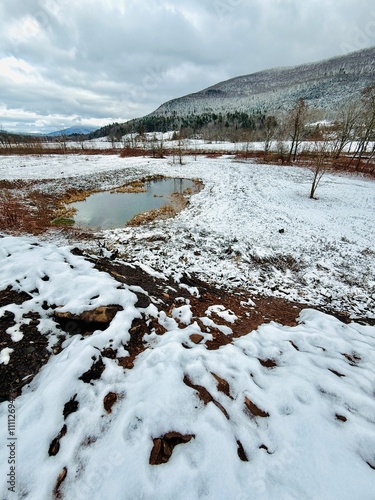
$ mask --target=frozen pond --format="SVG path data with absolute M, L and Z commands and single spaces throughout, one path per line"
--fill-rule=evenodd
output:
M 150 210 L 157 209 L 170 203 L 170 196 L 173 192 L 182 194 L 188 190 L 188 192 L 197 192 L 197 185 L 195 181 L 189 179 L 171 178 L 166 179 L 147 181 L 144 184 L 144 192 L 101 192 L 93 194 L 88 197 L 83 201 L 75 202 L 68 206 L 76 209 L 74 216 L 74 222 L 76 226 L 91 228 L 111 229 L 124 226 L 128 222 L 136 215 Z

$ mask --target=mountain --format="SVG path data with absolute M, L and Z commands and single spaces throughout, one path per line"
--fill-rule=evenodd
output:
M 147 116 L 166 116 L 210 113 L 242 111 L 272 111 L 291 108 L 294 103 L 298 98 L 302 98 L 310 105 L 315 108 L 334 110 L 337 106 L 358 95 L 366 87 L 375 83 L 375 47 L 319 62 L 292 67 L 277 68 L 238 77 L 216 84 L 199 92 L 169 101 Z
M 69 128 L 49 133 L 49 134 L 46 135 L 50 137 L 61 136 L 68 136 L 77 134 L 79 135 L 83 135 L 88 134 L 98 129 L 96 128 L 98 127 L 88 126 L 82 126 L 78 125 L 80 126 L 73 126 Z
M 263 127 L 266 114 L 277 114 L 281 111 L 291 109 L 299 98 L 303 98 L 309 106 L 323 110 L 328 117 L 334 113 L 340 105 L 360 97 L 361 91 L 368 86 L 375 84 L 375 47 L 317 62 L 291 67 L 276 68 L 237 77 L 216 84 L 201 91 L 168 101 L 151 113 L 141 118 L 122 124 L 112 124 L 96 131 L 89 137 L 114 136 L 119 137 L 133 131 L 159 131 L 176 130 L 183 126 L 197 130 L 208 124 L 221 123 L 228 127 L 254 129 Z

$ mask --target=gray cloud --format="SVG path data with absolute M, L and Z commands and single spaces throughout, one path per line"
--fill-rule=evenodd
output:
M 375 45 L 375 8 L 369 0 L 341 0 L 339 6 L 332 0 L 184 0 L 95 0 L 27 0 L 2 0 L 0 7 L 0 126 L 9 130 L 29 131 L 38 130 L 46 132 L 79 122 L 100 125 L 115 121 L 122 121 L 151 112 L 165 101 L 201 89 L 225 79 L 276 66 L 293 65 L 320 59 Z

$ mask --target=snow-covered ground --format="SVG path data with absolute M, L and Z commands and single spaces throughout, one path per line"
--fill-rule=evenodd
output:
M 1 289 L 11 286 L 32 296 L 24 304 L 0 307 L 0 317 L 7 309 L 14 313 L 19 325 L 28 311 L 40 314 L 40 331 L 49 337 L 51 347 L 58 333 L 47 304 L 57 304 L 60 310 L 78 313 L 103 305 L 118 304 L 123 307 L 105 331 L 97 331 L 90 336 L 72 335 L 64 342 L 62 352 L 53 356 L 16 401 L 16 495 L 8 491 L 6 472 L 8 468 L 8 403 L 0 404 L 1 463 L 0 488 L 2 499 L 49 500 L 60 476 L 59 496 L 66 499 L 228 499 L 372 499 L 374 490 L 375 446 L 374 424 L 375 328 L 356 324 L 345 325 L 331 316 L 309 309 L 302 311 L 297 327 L 287 327 L 274 323 L 264 325 L 218 350 L 208 350 L 204 344 L 211 336 L 208 329 L 201 331 L 195 319 L 189 315 L 189 300 L 171 311 L 169 319 L 154 303 L 144 309 L 135 308 L 137 298 L 128 287 L 117 282 L 65 248 L 27 238 L 0 237 Z M 125 357 L 132 321 L 141 314 L 158 320 L 168 331 L 161 336 L 152 331 L 144 337 L 146 349 L 135 360 L 133 369 L 122 369 L 117 360 L 102 356 L 103 349 L 110 347 Z M 154 440 L 171 432 L 192 437 L 188 443 L 177 445 L 167 464 L 149 465 Z M 89 383 L 80 378 L 100 359 L 105 371 Z M 197 396 L 200 385 L 212 396 L 207 405 Z M 190 341 L 190 335 L 201 333 L 205 340 L 197 345 Z M 75 401 L 76 411 L 64 416 L 68 401 Z M 221 315 L 235 328 L 236 318 L 228 312 Z M 104 404 L 110 393 L 113 403 L 110 414 Z M 19 337 L 8 344 L 14 346 Z
M 16 400 L 17 430 L 17 496 L 7 490 L 8 403 L 0 404 L 0 458 L 5 467 L 0 476 L 1 499 L 51 500 L 58 476 L 61 481 L 59 492 L 64 499 L 251 499 L 374 499 L 375 478 L 375 328 L 354 322 L 346 325 L 333 317 L 309 308 L 302 311 L 297 326 L 289 327 L 270 322 L 216 350 L 206 349 L 214 326 L 226 334 L 236 328 L 236 316 L 216 306 L 197 319 L 191 314 L 189 300 L 184 298 L 166 313 L 158 301 L 141 310 L 131 284 L 121 284 L 54 240 L 5 236 L 0 237 L 0 290 L 11 288 L 30 295 L 29 301 L 0 307 L 0 322 L 7 310 L 15 315 L 16 325 L 8 329 L 9 341 L 0 348 L 0 367 L 7 367 L 22 336 L 21 324 L 31 320 L 24 317 L 30 310 L 40 316 L 38 330 L 48 337 L 51 350 L 60 332 L 52 318 L 52 304 L 75 315 L 100 306 L 117 304 L 122 307 L 106 330 L 88 336 L 68 335 L 61 352 L 53 356 Z M 125 260 L 179 279 L 184 271 L 224 287 L 240 286 L 254 294 L 272 294 L 351 313 L 352 317 L 374 317 L 375 281 L 375 201 L 373 180 L 345 175 L 325 175 L 317 192 L 318 200 L 308 199 L 312 174 L 308 169 L 235 162 L 230 158 L 186 158 L 184 166 L 174 165 L 170 159 L 122 158 L 103 156 L 0 157 L 0 179 L 50 180 L 48 184 L 89 185 L 94 181 L 107 188 L 136 175 L 160 174 L 204 180 L 204 188 L 176 218 L 155 222 L 148 226 L 110 230 L 97 235 L 111 249 L 118 249 Z M 142 315 L 168 330 L 161 336 L 152 328 L 144 337 L 146 349 L 136 357 L 133 369 L 123 369 L 117 357 L 126 357 L 133 321 Z M 174 431 L 192 439 L 176 446 L 167 464 L 149 465 L 154 442 Z M 79 378 L 101 359 L 104 369 L 100 376 L 87 383 Z M 79 406 L 64 419 L 64 407 L 73 397 Z M 198 396 L 200 385 L 212 397 L 206 405 Z M 103 405 L 109 394 L 116 397 L 110 414 Z M 58 453 L 49 453 L 51 442 L 60 435 Z M 203 340 L 197 345 L 189 339 L 192 334 L 202 334 Z M 116 359 L 102 355 L 105 348 L 117 351 Z
M 88 183 L 110 188 L 127 179 L 150 174 L 203 179 L 205 187 L 200 193 L 192 197 L 189 207 L 173 219 L 159 221 L 144 227 L 127 227 L 102 233 L 109 247 L 119 249 L 126 260 L 141 262 L 177 278 L 185 271 L 198 274 L 200 278 L 213 281 L 222 286 L 241 286 L 253 292 L 269 294 L 349 312 L 353 317 L 374 316 L 375 282 L 375 193 L 373 180 L 346 175 L 325 175 L 317 191 L 318 200 L 308 199 L 313 174 L 310 170 L 298 167 L 286 167 L 234 161 L 229 157 L 213 159 L 186 157 L 184 165 L 173 165 L 171 159 L 129 158 L 122 159 L 115 156 L 76 156 L 27 157 L 0 157 L 0 179 L 56 179 L 68 185 L 84 187 Z M 43 189 L 53 189 L 48 182 Z
M 318 200 L 312 200 L 308 197 L 312 174 L 308 169 L 240 163 L 225 159 L 189 161 L 183 167 L 170 165 L 166 162 L 153 163 L 150 170 L 165 175 L 195 177 L 203 180 L 205 188 L 191 200 L 190 207 L 172 220 L 156 222 L 152 227 L 118 229 L 106 232 L 106 239 L 116 245 L 129 259 L 141 261 L 166 273 L 179 275 L 183 270 L 197 274 L 204 279 L 211 279 L 222 286 L 239 285 L 253 291 L 276 295 L 346 310 L 358 316 L 369 314 L 374 315 L 375 283 L 375 234 L 375 197 L 373 181 L 344 175 L 326 175 L 317 191 Z

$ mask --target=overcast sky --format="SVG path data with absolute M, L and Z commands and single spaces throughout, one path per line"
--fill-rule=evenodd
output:
M 0 0 L 0 128 L 11 131 L 48 132 L 79 124 L 100 126 L 116 121 L 120 122 L 149 113 L 168 100 L 197 91 L 229 78 L 278 66 L 286 66 L 315 61 L 375 45 L 375 6 L 371 0 L 117 0 Z

